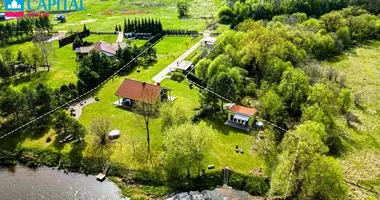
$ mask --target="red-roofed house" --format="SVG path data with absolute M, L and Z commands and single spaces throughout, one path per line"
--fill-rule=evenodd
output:
M 255 120 L 257 111 L 255 108 L 250 108 L 233 104 L 228 108 L 228 119 L 225 123 L 225 125 L 226 125 L 236 128 L 248 131 L 252 126 Z
M 114 95 L 118 96 L 118 101 L 113 104 L 115 104 L 119 106 L 128 107 L 133 107 L 133 104 L 138 101 L 144 101 L 152 104 L 158 101 L 164 101 L 168 99 L 170 89 L 164 88 L 159 85 L 160 84 L 154 85 L 148 83 L 142 82 L 141 82 L 129 79 L 125 79 L 119 88 Z
M 116 51 L 119 49 L 122 49 L 126 47 L 126 43 L 122 42 L 114 43 L 107 43 L 100 41 L 90 46 L 80 47 L 76 48 L 76 53 L 79 58 L 81 58 L 89 54 L 89 52 L 93 51 L 97 51 L 102 53 L 108 56 L 109 57 L 113 57 L 116 55 Z

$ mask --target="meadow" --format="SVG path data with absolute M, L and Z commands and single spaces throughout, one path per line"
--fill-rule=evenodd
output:
M 344 54 L 324 63 L 324 66 L 330 66 L 346 78 L 346 86 L 351 90 L 353 94 L 360 94 L 361 98 L 361 103 L 360 108 L 357 107 L 353 108 L 352 113 L 357 116 L 360 122 L 348 127 L 344 116 L 336 120 L 338 127 L 346 137 L 346 141 L 344 144 L 346 150 L 341 159 L 344 174 L 347 180 L 363 185 L 370 189 L 372 186 L 375 191 L 380 191 L 380 171 L 375 169 L 380 169 L 380 105 L 380 79 L 380 62 L 378 59 L 380 55 L 380 42 L 374 41 L 369 43 L 347 51 Z M 364 190 L 357 190 L 354 188 L 353 192 L 359 197 Z
M 108 1 L 92 0 L 83 0 L 83 5 L 86 10 L 73 12 L 67 14 L 67 22 L 55 26 L 54 29 L 67 31 L 71 30 L 78 31 L 82 29 L 84 23 L 91 31 L 114 31 L 116 25 L 120 25 L 123 27 L 125 17 L 130 19 L 147 17 L 161 20 L 164 29 L 190 29 L 202 31 L 211 20 L 215 18 L 216 13 L 221 2 L 220 0 L 209 0 L 205 1 L 199 0 L 189 1 L 189 16 L 181 19 L 178 16 L 176 5 L 177 1 L 167 0 L 157 0 L 153 1 L 141 0 L 134 1 L 128 0 L 112 0 Z

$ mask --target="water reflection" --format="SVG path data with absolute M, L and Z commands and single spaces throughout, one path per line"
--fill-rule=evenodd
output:
M 61 200 L 71 199 L 84 200 L 94 199 L 101 200 L 121 200 L 119 190 L 115 184 L 111 182 L 105 181 L 102 183 L 98 182 L 94 176 L 74 173 L 65 174 L 62 170 L 60 171 L 53 169 L 43 167 L 34 169 L 27 168 L 19 165 L 0 168 L 0 199 L 5 200 L 11 200 L 18 199 L 23 200 L 38 199 Z

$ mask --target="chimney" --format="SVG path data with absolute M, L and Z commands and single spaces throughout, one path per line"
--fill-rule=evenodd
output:
M 143 82 L 142 85 L 144 88 L 146 84 L 146 82 Z
M 159 86 L 160 86 L 160 82 L 157 82 L 156 85 Z

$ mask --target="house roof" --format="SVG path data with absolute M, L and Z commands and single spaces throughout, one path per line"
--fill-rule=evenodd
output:
M 80 47 L 75 50 L 79 53 L 88 53 L 93 50 L 99 51 L 101 52 L 105 52 L 110 54 L 115 55 L 117 50 L 120 48 L 124 48 L 126 47 L 126 43 L 122 42 L 118 43 L 107 43 L 100 41 L 90 46 Z
M 144 82 L 141 82 L 129 79 L 125 79 L 119 88 L 116 93 L 117 96 L 120 96 L 126 98 L 132 99 L 136 101 L 140 101 L 149 97 L 150 96 L 155 99 L 159 96 L 162 90 L 161 86 L 149 84 Z M 144 96 L 144 94 L 150 95 L 149 96 Z
M 255 108 L 250 108 L 242 106 L 236 105 L 232 105 L 234 106 L 231 106 L 228 110 L 232 112 L 238 113 L 250 116 L 254 115 L 257 111 Z

